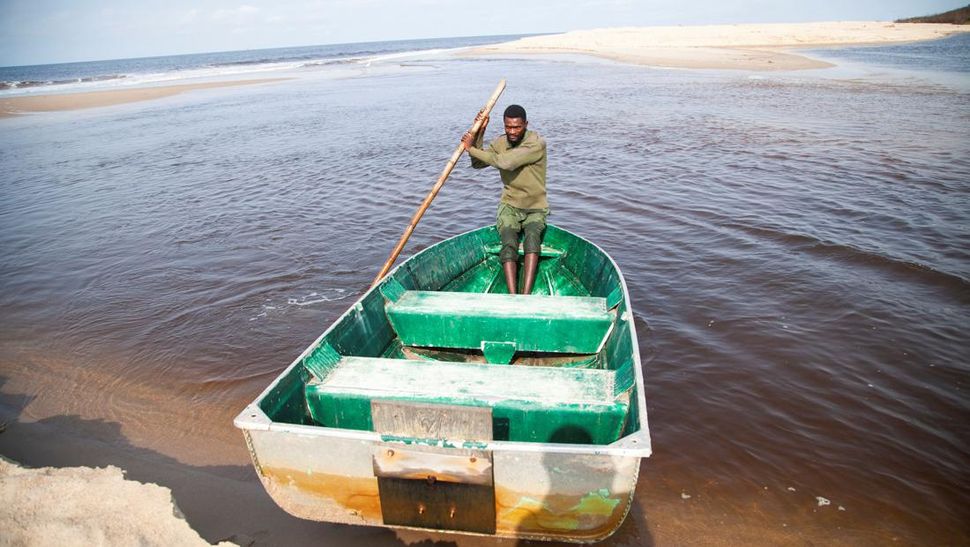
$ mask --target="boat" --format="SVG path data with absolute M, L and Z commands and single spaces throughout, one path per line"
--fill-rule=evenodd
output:
M 444 240 L 413 255 L 373 286 L 304 351 L 233 421 L 242 430 L 256 471 L 267 492 L 279 506 L 296 517 L 320 521 L 526 539 L 593 542 L 609 537 L 622 523 L 631 507 L 641 462 L 651 451 L 637 336 L 627 288 L 618 266 L 601 248 L 566 230 L 549 224 L 545 233 L 533 292 L 529 295 L 509 295 L 498 256 L 501 244 L 496 228 L 487 226 Z

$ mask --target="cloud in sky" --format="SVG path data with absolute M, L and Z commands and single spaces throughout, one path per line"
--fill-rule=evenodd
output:
M 437 37 L 558 32 L 587 28 L 648 25 L 786 22 L 836 20 L 885 20 L 944 11 L 962 6 L 965 0 L 819 0 L 813 3 L 802 0 L 580 0 L 572 3 L 559 0 L 493 0 L 486 2 L 443 0 L 253 0 L 235 1 L 145 0 L 137 2 L 118 0 L 0 0 L 0 65 L 34 64 L 244 49 Z

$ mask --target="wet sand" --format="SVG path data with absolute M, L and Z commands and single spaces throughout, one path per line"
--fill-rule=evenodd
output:
M 661 67 L 697 69 L 780 70 L 796 70 L 831 67 L 830 63 L 809 58 L 789 51 L 795 48 L 859 45 L 877 45 L 937 39 L 956 33 L 970 31 L 967 26 L 943 24 L 901 24 L 886 22 L 826 22 L 822 23 L 718 25 L 696 26 L 668 26 L 585 30 L 553 35 L 530 37 L 492 46 L 479 47 L 469 51 L 468 55 L 547 54 L 586 54 L 622 62 Z
M 259 84 L 283 80 L 286 78 L 267 78 L 259 79 L 209 82 L 138 88 L 102 90 L 86 92 L 29 96 L 17 96 L 0 98 L 0 118 L 35 112 L 61 111 L 102 107 L 167 97 L 190 91 L 233 86 Z

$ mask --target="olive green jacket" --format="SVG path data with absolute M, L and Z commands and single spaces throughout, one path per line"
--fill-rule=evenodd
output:
M 470 147 L 468 151 L 473 168 L 480 169 L 490 165 L 499 170 L 504 187 L 501 202 L 520 209 L 545 209 L 549 208 L 546 192 L 546 170 L 547 162 L 545 141 L 536 132 L 527 130 L 520 144 L 511 148 L 505 133 L 495 139 L 484 150 L 479 147 Z

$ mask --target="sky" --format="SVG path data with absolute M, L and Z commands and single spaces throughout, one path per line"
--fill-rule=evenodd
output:
M 602 27 L 864 20 L 889 20 L 941 12 L 963 6 L 967 0 L 525 0 L 196 0 L 0 0 L 0 66 L 26 65 L 250 49 L 421 38 L 561 32 Z

